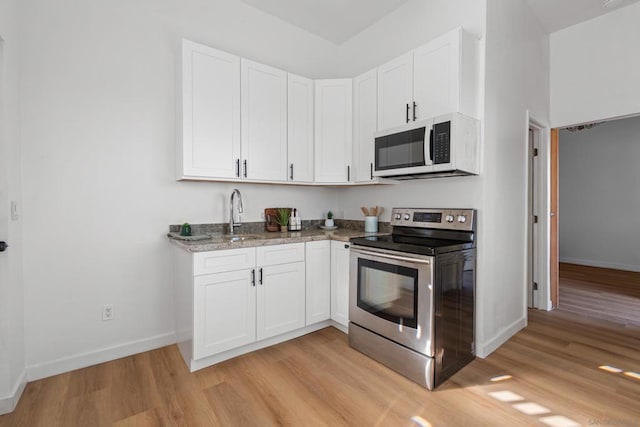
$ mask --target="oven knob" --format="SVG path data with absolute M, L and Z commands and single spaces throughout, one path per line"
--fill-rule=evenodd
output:
M 404 216 L 404 220 L 410 220 L 411 217 L 409 213 L 406 213 Z
M 466 216 L 462 215 L 459 215 L 457 219 L 459 223 L 465 223 L 466 221 Z
M 395 219 L 398 220 L 400 220 L 402 216 L 400 213 L 396 213 L 395 215 Z
M 445 219 L 448 223 L 452 223 L 454 220 L 455 219 L 453 215 L 447 215 L 445 218 Z

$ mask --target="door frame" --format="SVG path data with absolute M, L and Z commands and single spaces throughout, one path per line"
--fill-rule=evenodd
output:
M 551 273 L 550 256 L 551 252 L 550 235 L 550 195 L 548 189 L 551 181 L 550 170 L 551 146 L 551 127 L 544 122 L 538 119 L 527 109 L 527 125 L 525 142 L 527 149 L 527 183 L 531 179 L 535 181 L 536 194 L 531 195 L 537 202 L 538 227 L 537 240 L 533 242 L 534 236 L 530 229 L 531 219 L 530 212 L 530 196 L 531 186 L 527 185 L 527 207 L 526 211 L 527 237 L 526 249 L 527 259 L 527 273 L 525 283 L 525 307 L 528 306 L 527 301 L 530 290 L 530 284 L 535 276 L 538 286 L 538 291 L 532 301 L 532 308 L 548 311 L 552 309 L 551 294 L 550 288 L 551 284 Z M 529 129 L 534 130 L 534 146 L 538 148 L 538 162 L 529 162 Z

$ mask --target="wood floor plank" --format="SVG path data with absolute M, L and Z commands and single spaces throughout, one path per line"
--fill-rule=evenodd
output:
M 475 360 L 434 391 L 428 391 L 384 366 L 349 347 L 347 336 L 334 328 L 327 328 L 282 344 L 234 358 L 194 373 L 189 372 L 175 345 L 29 383 L 15 412 L 0 417 L 0 426 L 20 427 L 27 426 L 276 426 L 417 426 L 415 419 L 432 426 L 544 426 L 541 419 L 546 416 L 564 416 L 582 425 L 640 425 L 640 380 L 632 374 L 640 372 L 640 330 L 636 306 L 640 297 L 638 275 L 561 265 L 560 307 L 552 312 L 529 310 L 528 326 L 487 358 Z M 526 415 L 517 404 L 538 404 L 546 413 Z M 511 402 L 496 399 L 508 392 L 521 397 Z M 622 372 L 608 372 L 598 368 L 601 364 L 619 368 Z M 504 374 L 511 377 L 498 382 L 491 380 Z

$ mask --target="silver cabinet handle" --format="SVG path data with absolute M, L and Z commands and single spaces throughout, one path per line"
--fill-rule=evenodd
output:
M 291 164 L 290 165 L 290 180 L 294 181 L 294 174 L 293 169 L 294 171 L 294 167 L 293 163 Z
M 253 287 L 255 287 L 256 283 L 255 285 L 255 269 L 252 269 L 251 274 L 251 282 Z
M 247 177 L 247 160 L 244 160 L 243 162 L 244 172 L 243 174 L 246 179 Z
M 240 177 L 240 158 L 236 159 L 236 177 Z

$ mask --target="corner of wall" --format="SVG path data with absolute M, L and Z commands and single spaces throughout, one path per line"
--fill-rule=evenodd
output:
M 18 379 L 12 388 L 11 392 L 6 397 L 0 397 L 0 415 L 6 414 L 12 412 L 16 407 L 27 384 L 27 379 L 26 370 L 23 370 Z

